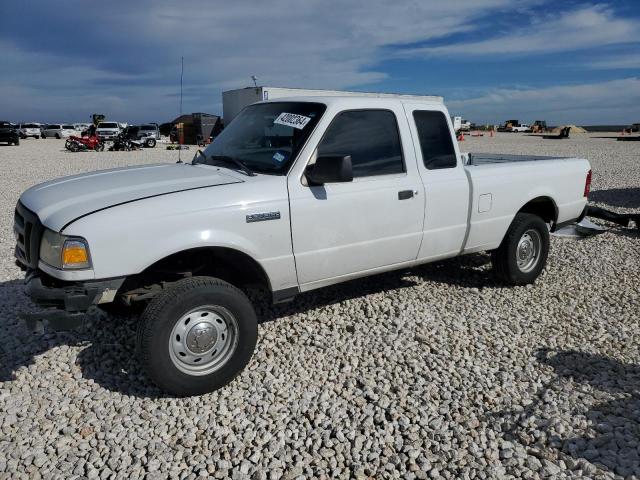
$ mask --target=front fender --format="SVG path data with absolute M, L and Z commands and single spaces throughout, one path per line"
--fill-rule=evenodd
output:
M 297 285 L 291 242 L 288 203 L 287 198 L 256 202 L 250 201 L 234 204 L 215 201 L 212 189 L 203 189 L 146 199 L 99 211 L 75 221 L 65 229 L 64 234 L 82 236 L 88 241 L 96 279 L 133 275 L 141 272 L 154 263 L 173 254 L 186 250 L 204 247 L 222 247 L 234 249 L 251 257 L 262 267 L 274 289 L 288 288 Z M 247 215 L 275 211 L 280 212 L 280 218 L 261 222 L 247 222 Z M 225 187 L 215 187 L 220 191 Z

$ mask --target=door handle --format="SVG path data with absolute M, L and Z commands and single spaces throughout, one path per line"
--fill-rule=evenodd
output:
M 398 192 L 398 199 L 400 200 L 404 200 L 412 198 L 414 195 L 414 191 L 412 190 L 406 190 Z

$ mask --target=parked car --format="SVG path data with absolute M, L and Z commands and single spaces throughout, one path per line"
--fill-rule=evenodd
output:
M 42 137 L 45 138 L 54 137 L 58 139 L 65 138 L 74 135 L 78 135 L 78 133 L 75 129 L 73 125 L 69 124 L 48 124 L 42 132 Z
M 7 121 L 0 121 L 0 142 L 5 143 L 9 145 L 19 145 L 20 142 L 19 133 L 17 126 Z
M 179 395 L 195 395 L 215 390 L 232 380 L 249 362 L 257 341 L 258 320 L 253 305 L 242 290 L 250 286 L 265 288 L 275 303 L 291 300 L 300 293 L 364 276 L 476 252 L 489 250 L 496 277 L 507 286 L 534 283 L 545 265 L 550 246 L 548 233 L 583 216 L 591 179 L 590 163 L 585 159 L 530 156 L 460 154 L 446 107 L 440 97 L 378 96 L 345 93 L 341 95 L 271 100 L 246 107 L 192 163 L 149 165 L 109 170 L 50 181 L 23 192 L 16 207 L 17 261 L 26 271 L 26 294 L 50 310 L 25 316 L 33 327 L 45 317 L 51 327 L 79 324 L 90 306 L 141 304 L 146 307 L 138 323 L 137 346 L 146 373 L 161 389 Z
M 75 130 L 79 132 L 83 132 L 89 128 L 90 124 L 88 123 L 73 123 Z
M 101 122 L 97 125 L 96 134 L 102 141 L 107 140 L 113 140 L 121 131 L 120 125 L 116 122 Z
M 530 126 L 528 124 L 522 123 L 523 124 L 516 125 L 511 127 L 511 131 L 514 132 L 531 132 L 532 130 Z
M 137 139 L 146 147 L 153 148 L 160 139 L 160 133 L 159 128 L 157 124 L 144 124 L 140 125 L 137 133 Z
M 26 123 L 24 124 L 20 124 L 18 129 L 20 138 L 25 139 L 29 137 L 33 137 L 39 139 L 41 135 L 40 126 L 39 124 L 31 123 Z

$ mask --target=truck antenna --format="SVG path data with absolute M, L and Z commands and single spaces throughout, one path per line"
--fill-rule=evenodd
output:
M 184 62 L 184 58 L 182 55 L 181 60 L 181 65 L 180 86 L 180 90 L 179 113 L 179 119 L 182 115 L 183 103 L 183 82 Z M 178 131 L 178 146 L 179 158 L 177 163 L 183 163 L 181 160 L 181 156 L 182 144 L 180 139 L 181 137 Z

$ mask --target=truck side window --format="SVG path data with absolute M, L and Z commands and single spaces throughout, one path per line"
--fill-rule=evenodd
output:
M 352 155 L 353 178 L 401 173 L 405 171 L 400 139 L 395 115 L 391 111 L 383 110 L 355 110 L 340 112 L 332 121 L 318 147 L 318 155 Z
M 436 111 L 423 111 L 415 110 L 413 114 L 418 133 L 421 150 L 424 164 L 427 169 L 435 169 L 454 168 L 457 161 L 449 127 L 445 116 L 442 112 Z

